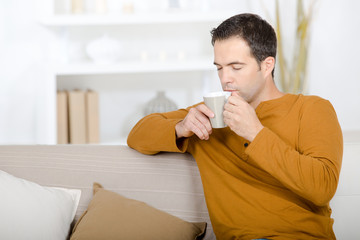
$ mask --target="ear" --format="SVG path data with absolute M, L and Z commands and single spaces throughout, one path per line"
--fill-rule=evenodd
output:
M 263 72 L 264 77 L 267 78 L 269 76 L 271 76 L 271 72 L 273 71 L 275 65 L 275 61 L 274 57 L 270 57 L 270 56 L 268 57 L 262 61 L 261 66 L 262 64 L 262 68 L 261 68 Z

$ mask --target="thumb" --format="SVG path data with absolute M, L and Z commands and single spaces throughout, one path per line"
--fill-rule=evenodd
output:
M 231 95 L 232 98 L 233 96 L 233 101 L 235 101 L 239 103 L 240 102 L 246 102 L 246 101 L 241 95 L 238 91 L 233 91 Z
M 235 96 L 240 97 L 240 95 L 238 91 L 233 91 L 231 94 L 231 96 Z

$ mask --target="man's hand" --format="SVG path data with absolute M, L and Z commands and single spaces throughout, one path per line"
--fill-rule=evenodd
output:
M 189 137 L 195 134 L 198 137 L 203 140 L 208 140 L 211 133 L 212 133 L 212 129 L 211 124 L 209 118 L 214 117 L 214 114 L 206 105 L 202 104 L 195 107 L 196 108 L 191 108 L 185 118 L 175 126 L 176 134 L 177 138 L 185 137 Z
M 231 96 L 229 97 L 227 102 L 224 107 L 224 111 L 223 115 L 224 117 L 224 121 L 230 129 L 238 135 L 250 141 L 251 143 L 256 136 L 264 127 L 259 120 L 253 107 L 248 104 L 237 92 L 233 92 Z

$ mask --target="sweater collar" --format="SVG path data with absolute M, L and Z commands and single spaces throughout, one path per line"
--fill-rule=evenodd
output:
M 287 111 L 293 104 L 301 95 L 302 94 L 297 95 L 293 94 L 285 94 L 285 95 L 279 98 L 269 100 L 261 102 L 257 107 L 255 110 L 259 118 L 262 118 L 268 116 L 266 115 L 271 115 L 275 112 L 278 112 Z

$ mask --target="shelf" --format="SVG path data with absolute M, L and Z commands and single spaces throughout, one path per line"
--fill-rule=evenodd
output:
M 113 74 L 136 73 L 166 72 L 178 72 L 201 71 L 214 71 L 213 59 L 209 57 L 209 58 L 194 59 L 174 61 L 131 61 L 121 62 L 114 64 L 105 65 L 95 64 L 91 62 L 77 63 L 65 64 L 54 66 L 54 71 L 55 75 L 80 75 L 103 74 Z
M 205 22 L 218 22 L 222 21 L 226 19 L 234 14 L 234 12 L 167 12 L 165 13 L 153 13 L 131 14 L 122 15 L 118 16 L 96 15 L 55 15 L 41 18 L 40 23 L 45 26 L 53 27 L 60 26 L 94 26 L 117 25 L 142 24 L 161 24 L 182 23 Z

